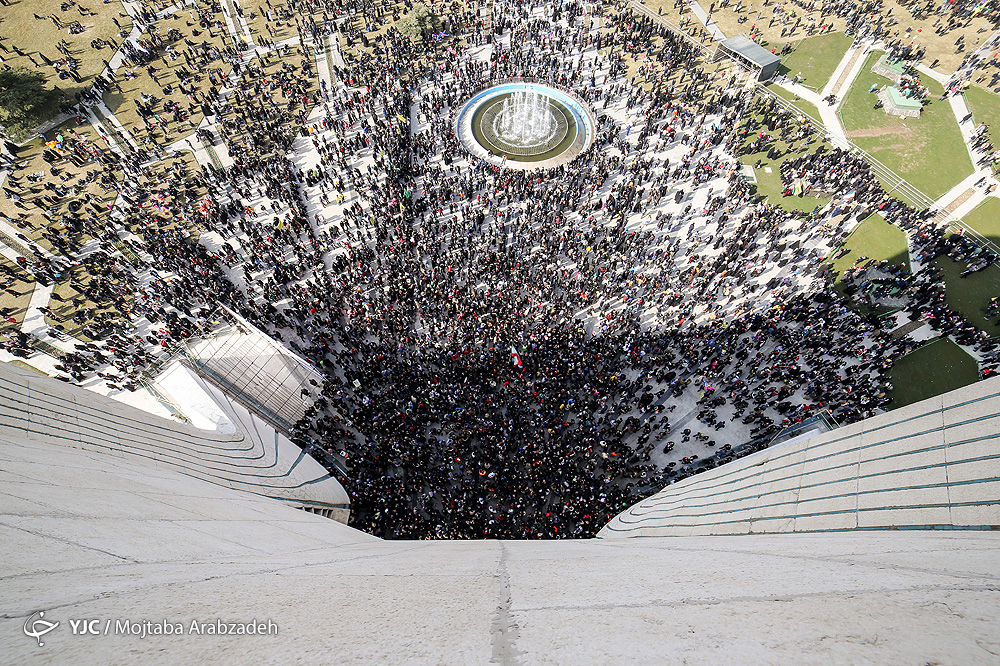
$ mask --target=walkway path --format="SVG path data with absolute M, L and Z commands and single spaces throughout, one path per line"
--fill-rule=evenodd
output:
M 716 23 L 710 19 L 709 15 L 697 0 L 689 0 L 689 4 L 690 8 L 694 14 L 702 23 L 715 40 L 722 41 L 726 39 L 726 37 Z
M 102 139 L 106 142 L 111 150 L 124 158 L 126 155 L 115 137 L 114 133 L 108 130 L 103 124 L 95 111 L 91 107 L 87 107 L 84 112 L 91 125 Z
M 339 41 L 332 35 L 326 35 L 315 45 L 317 69 L 317 76 L 319 77 L 321 84 L 327 95 L 332 94 L 334 89 L 335 83 L 331 66 L 341 66 L 334 62 L 335 59 L 339 59 L 342 65 L 342 57 L 339 52 Z
M 978 188 L 974 185 L 985 175 L 977 171 L 968 176 L 935 201 L 935 207 L 950 216 L 958 216 L 963 215 L 983 201 L 987 195 L 985 185 Z
M 826 102 L 822 101 L 822 95 L 799 84 L 795 84 L 786 78 L 775 80 L 775 84 L 816 106 L 820 115 L 819 119 L 825 127 L 829 139 L 835 146 L 845 149 L 849 147 L 848 139 L 836 113 L 837 106 L 831 106 Z
M 857 62 L 864 63 L 864 57 L 867 53 L 867 49 L 853 45 L 847 50 L 828 81 L 820 92 L 821 96 L 825 97 L 831 94 L 837 95 L 844 86 L 849 84 L 855 78 L 860 67 Z
M 781 87 L 816 105 L 832 143 L 844 148 L 850 147 L 849 140 L 836 109 L 844 102 L 841 92 L 848 90 L 861 71 L 867 60 L 867 56 L 879 44 L 867 44 L 862 46 L 852 45 L 844 55 L 830 80 L 820 93 L 815 93 L 802 86 L 794 84 L 786 79 L 774 82 Z M 972 148 L 975 124 L 971 122 L 962 122 L 970 112 L 963 95 L 950 95 L 948 99 L 975 171 L 934 202 L 935 207 L 946 214 L 945 221 L 959 219 L 981 204 L 989 195 L 989 186 L 1000 186 L 999 182 L 990 169 L 976 166 L 977 162 L 982 156 Z M 944 85 L 949 81 L 950 77 L 918 64 L 916 68 L 921 73 Z M 831 94 L 839 95 L 835 105 L 831 106 L 821 100 Z
M 36 280 L 34 287 L 20 330 L 25 333 L 40 337 L 44 336 L 49 327 L 45 320 L 45 315 L 39 308 L 47 306 L 50 300 L 54 285 L 44 285 Z
M 228 5 L 230 1 L 232 2 L 238 29 L 242 34 L 245 42 L 253 48 L 257 46 L 250 28 L 245 18 L 244 13 L 240 5 L 238 0 L 227 0 L 224 4 Z
M 25 255 L 15 249 L 10 247 L 7 243 L 0 241 L 0 255 L 2 255 L 13 262 L 17 263 L 17 259 Z
M 988 187 L 1000 185 L 990 168 L 978 166 L 977 162 L 984 156 L 974 149 L 972 143 L 974 137 L 975 123 L 970 120 L 963 122 L 970 113 L 965 97 L 960 94 L 952 94 L 947 97 L 975 171 L 935 201 L 935 206 L 947 214 L 947 219 L 959 219 L 976 208 L 989 196 Z M 921 73 L 944 85 L 954 78 L 934 71 L 922 64 L 917 64 L 916 69 Z M 974 184 L 983 181 L 978 187 Z
M 15 239 L 21 245 L 37 256 L 39 255 L 51 260 L 56 258 L 56 256 L 40 245 L 31 241 L 26 241 L 18 236 L 21 232 L 3 220 L 0 220 L 0 232 Z
M 123 139 L 135 150 L 139 150 L 139 145 L 129 130 L 125 127 L 102 101 L 96 108 L 100 114 L 104 116 L 107 120 Z
M 234 42 L 243 41 L 239 31 L 239 26 L 233 18 L 231 9 L 228 0 L 221 0 L 220 4 L 227 29 L 234 41 Z M 253 44 L 251 39 L 251 44 Z

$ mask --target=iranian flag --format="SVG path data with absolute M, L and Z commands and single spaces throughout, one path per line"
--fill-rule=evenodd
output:
M 513 366 L 519 368 L 523 368 L 522 358 L 513 345 L 511 347 L 511 353 Z

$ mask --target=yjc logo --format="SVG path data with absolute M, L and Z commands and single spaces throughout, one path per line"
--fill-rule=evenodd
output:
M 93 635 L 100 635 L 99 626 L 100 628 L 101 621 L 97 619 L 87 620 L 80 620 L 70 619 L 69 622 L 72 633 L 76 635 L 84 635 L 88 634 Z
M 39 647 L 45 646 L 40 638 L 60 625 L 58 621 L 54 623 L 44 620 L 44 611 L 38 611 L 29 616 L 24 625 L 24 632 L 26 636 L 32 637 L 36 638 Z M 37 615 L 39 619 L 33 619 Z

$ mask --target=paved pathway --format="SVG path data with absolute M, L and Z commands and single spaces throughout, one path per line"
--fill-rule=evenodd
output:
M 240 34 L 238 25 L 232 16 L 233 12 L 229 4 L 228 0 L 221 0 L 220 4 L 227 29 L 234 42 L 243 41 Z M 251 39 L 251 44 L 253 43 Z
M 975 171 L 935 201 L 935 206 L 948 214 L 947 219 L 959 219 L 976 208 L 989 196 L 987 191 L 990 186 L 996 186 L 1000 184 L 989 168 L 981 167 L 976 164 L 984 155 L 972 148 L 975 126 L 971 120 L 963 122 L 970 112 L 964 95 L 952 94 L 947 97 Z M 921 73 L 944 85 L 955 78 L 930 69 L 919 63 L 916 68 Z M 984 181 L 979 187 L 974 186 L 980 180 Z
M 44 336 L 49 327 L 45 320 L 45 314 L 38 308 L 47 306 L 50 300 L 53 289 L 53 285 L 44 285 L 36 280 L 34 287 L 21 327 L 22 332 L 40 337 Z
M 838 94 L 846 81 L 852 80 L 856 74 L 851 74 L 858 60 L 863 61 L 863 54 L 867 52 L 861 47 L 853 44 L 847 50 L 831 76 L 820 92 L 821 96 L 825 97 L 831 94 Z
M 8 259 L 16 263 L 17 259 L 24 255 L 2 242 L 0 242 L 0 254 L 1 254 Z
M 837 106 L 832 106 L 822 100 L 822 95 L 799 84 L 795 84 L 786 78 L 775 80 L 775 84 L 809 102 L 815 105 L 820 115 L 819 119 L 825 128 L 829 139 L 833 145 L 845 149 L 849 147 L 848 139 L 836 113 Z
M 13 238 L 37 256 L 43 256 L 50 260 L 56 258 L 56 256 L 40 245 L 31 241 L 25 241 L 16 234 L 23 233 L 5 221 L 0 220 L 0 232 L 1 232 Z
M 716 23 L 710 19 L 709 15 L 697 0 L 689 0 L 689 6 L 693 13 L 702 23 L 715 40 L 722 41 L 726 39 L 726 37 Z
M 125 157 L 125 153 L 119 144 L 114 134 L 106 128 L 92 108 L 87 108 L 83 111 L 91 125 L 101 138 L 105 140 L 111 150 L 119 155 Z
M 139 150 L 139 145 L 129 130 L 125 127 L 102 101 L 97 107 L 100 112 L 117 131 L 120 136 L 135 150 Z

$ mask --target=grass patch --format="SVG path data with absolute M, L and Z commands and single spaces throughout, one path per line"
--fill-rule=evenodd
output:
M 102 279 L 116 288 L 125 288 L 131 292 L 131 286 L 122 281 L 110 271 L 99 268 L 97 264 L 84 263 L 63 275 L 60 281 L 55 284 L 49 305 L 56 317 L 45 316 L 46 323 L 60 331 L 84 342 L 90 342 L 101 339 L 105 336 L 106 325 L 127 322 L 118 305 L 113 301 L 94 302 L 87 293 L 93 281 L 98 279 L 99 272 L 103 274 Z M 126 302 L 130 302 L 133 294 L 129 293 L 125 298 Z
M 891 407 L 894 409 L 918 402 L 970 384 L 978 380 L 979 376 L 978 366 L 975 360 L 960 347 L 949 339 L 941 338 L 902 357 L 893 364 L 890 374 L 893 387 L 890 393 L 892 400 Z
M 46 373 L 31 365 L 18 359 L 13 360 L 8 362 L 9 364 L 38 374 L 44 376 L 48 376 Z
M 272 0 L 269 7 L 266 0 L 244 0 L 241 4 L 244 9 L 245 17 L 247 24 L 255 35 L 261 35 L 268 39 L 278 42 L 297 36 L 297 32 L 294 21 L 294 16 L 287 3 L 279 2 Z
M 831 78 L 837 66 L 852 43 L 853 39 L 841 32 L 835 32 L 805 39 L 794 45 L 794 50 L 784 57 L 778 71 L 792 78 L 799 72 L 802 76 L 800 84 L 817 91 L 823 88 Z
M 933 199 L 939 197 L 973 172 L 973 166 L 948 100 L 937 101 L 943 91 L 942 86 L 932 79 L 922 80 L 930 92 L 929 101 L 924 107 L 920 117 L 906 119 L 885 114 L 882 109 L 873 109 L 877 97 L 868 91 L 873 84 L 879 87 L 888 84 L 888 80 L 869 71 L 883 52 L 879 51 L 871 53 L 847 94 L 841 109 L 845 130 L 854 142 Z
M 818 6 L 815 11 L 807 12 L 798 6 L 784 5 L 787 11 L 785 17 L 774 13 L 775 4 L 763 6 L 750 2 L 744 2 L 739 12 L 736 11 L 736 2 L 730 1 L 723 7 L 721 1 L 701 3 L 707 12 L 713 5 L 712 19 L 728 38 L 743 33 L 759 32 L 758 43 L 768 48 L 776 46 L 780 49 L 787 41 L 802 40 L 818 35 L 821 24 L 832 24 L 834 32 L 844 33 L 845 23 L 843 19 L 829 15 L 821 16 Z M 795 24 L 797 19 L 802 19 L 796 28 Z
M 149 198 L 134 207 L 126 207 L 127 218 L 126 225 L 131 232 L 144 237 L 152 229 L 181 228 L 183 234 L 187 234 L 195 240 L 200 233 L 203 217 L 198 210 L 200 202 L 207 193 L 201 170 L 192 151 L 185 150 L 171 155 L 148 168 L 140 180 L 140 184 L 149 192 Z M 138 220 L 145 220 L 145 226 L 139 224 Z M 137 214 L 139 209 L 144 211 L 144 215 Z
M 807 194 L 803 196 L 782 196 L 785 187 L 781 180 L 780 165 L 787 160 L 815 152 L 824 143 L 813 135 L 813 140 L 807 145 L 799 139 L 791 138 L 792 134 L 787 134 L 788 140 L 781 138 L 783 131 L 780 127 L 774 132 L 768 132 L 763 125 L 764 116 L 758 111 L 753 118 L 754 128 L 741 142 L 741 149 L 754 140 L 762 129 L 775 137 L 774 145 L 782 154 L 776 159 L 766 158 L 767 148 L 759 152 L 741 155 L 739 159 L 743 164 L 754 165 L 760 160 L 760 168 L 754 168 L 757 181 L 754 192 L 767 198 L 769 203 L 790 212 L 809 212 L 828 203 L 831 198 Z M 797 127 L 798 123 L 791 112 L 782 110 L 778 112 L 786 123 L 791 123 Z M 767 173 L 767 168 L 771 168 L 771 173 Z
M 125 12 L 121 0 L 82 3 L 88 11 L 81 12 L 81 4 L 77 2 L 63 11 L 62 3 L 51 0 L 21 0 L 0 7 L 0 22 L 3 28 L 3 61 L 5 66 L 22 67 L 44 73 L 47 77 L 45 88 L 56 91 L 59 97 L 72 103 L 75 93 L 91 86 L 94 78 L 102 72 L 105 66 L 103 60 L 109 60 L 132 27 L 132 21 Z M 66 56 L 55 48 L 59 40 L 64 40 L 68 53 L 80 62 L 77 71 L 82 81 L 77 82 L 66 73 L 62 78 L 56 68 L 45 63 L 45 57 L 54 64 Z M 69 26 L 78 21 L 83 31 L 72 35 Z M 48 110 L 49 117 L 58 113 L 58 104 L 53 104 Z M 108 41 L 113 42 L 98 48 L 91 46 L 94 41 L 102 43 Z M 14 49 L 15 45 L 25 54 L 20 56 Z M 39 124 L 47 118 L 38 118 Z M 48 17 L 55 17 L 55 23 Z
M 902 3 L 895 0 L 881 0 L 878 11 L 873 13 L 874 6 L 868 2 L 860 10 L 870 25 L 890 15 L 899 23 L 892 28 L 896 37 L 905 43 L 914 42 L 915 46 L 927 48 L 924 60 L 928 65 L 936 61 L 935 68 L 943 73 L 955 70 L 964 58 L 994 29 L 982 14 L 970 19 L 959 19 L 958 26 L 939 34 L 935 31 L 943 17 L 933 11 L 914 16 L 908 9 L 917 6 L 912 2 Z M 718 1 L 705 0 L 702 4 L 706 11 L 711 11 L 713 20 L 726 36 L 755 32 L 759 35 L 758 43 L 770 49 L 773 45 L 780 47 L 789 41 L 818 36 L 818 29 L 823 23 L 832 24 L 834 33 L 843 33 L 846 24 L 842 18 L 823 14 L 821 3 L 813 3 L 814 11 L 805 11 L 800 5 L 773 3 L 766 5 L 744 0 L 740 12 L 736 11 L 736 0 L 728 0 L 725 7 Z M 665 15 L 673 0 L 647 0 L 646 5 L 655 8 L 663 4 Z M 960 52 L 955 44 L 960 35 L 965 37 L 966 48 Z M 785 15 L 775 14 L 775 6 L 786 9 Z
M 774 83 L 766 83 L 765 87 L 771 92 L 792 104 L 803 112 L 817 121 L 821 123 L 820 113 L 815 104 L 803 99 L 793 92 L 789 91 Z
M 992 196 L 986 198 L 981 204 L 968 214 L 964 216 L 963 220 L 969 227 L 996 243 L 1000 244 L 1000 199 Z M 1000 288 L 997 293 L 1000 294 Z
M 694 15 L 687 3 L 682 3 L 679 7 L 675 5 L 674 0 L 646 0 L 643 4 L 664 19 L 679 27 L 684 20 L 691 19 L 697 24 L 695 27 L 702 27 L 701 23 Z
M 757 179 L 756 193 L 766 197 L 769 204 L 777 206 L 789 212 L 799 211 L 808 213 L 813 211 L 817 206 L 824 207 L 831 199 L 827 197 L 818 197 L 809 193 L 801 197 L 796 195 L 782 196 L 785 187 L 781 180 L 779 169 L 780 160 L 776 161 L 765 160 L 760 168 L 755 170 L 755 175 Z M 756 160 L 751 158 L 757 155 L 743 157 L 744 163 L 753 164 Z M 771 166 L 772 172 L 768 174 L 764 167 Z M 787 157 L 795 157 L 794 154 Z
M 232 67 L 221 59 L 221 51 L 233 44 L 221 11 L 211 14 L 212 22 L 208 29 L 199 25 L 199 12 L 207 12 L 213 6 L 199 1 L 196 9 L 189 5 L 151 25 L 144 37 L 148 38 L 151 33 L 159 34 L 165 43 L 156 49 L 157 59 L 150 64 L 157 69 L 154 79 L 147 71 L 147 66 L 137 67 L 123 66 L 118 72 L 117 80 L 122 90 L 109 90 L 104 96 L 104 102 L 123 126 L 130 130 L 139 144 L 148 147 L 152 143 L 167 145 L 192 132 L 203 118 L 201 105 L 191 101 L 190 96 L 181 89 L 182 84 L 187 91 L 197 90 L 205 96 L 213 84 L 210 75 L 231 71 Z M 147 124 L 138 111 L 136 103 L 143 95 L 151 96 L 157 100 L 151 103 L 153 112 L 167 124 L 168 134 L 155 125 L 147 130 Z M 205 57 L 207 70 L 202 74 L 188 64 L 182 54 L 189 48 L 188 43 L 193 44 L 199 59 Z M 183 110 L 184 120 L 179 120 L 165 108 L 174 102 Z M 178 39 L 169 39 L 171 29 L 181 34 Z
M 887 260 L 895 265 L 904 264 L 910 268 L 907 238 L 904 232 L 878 215 L 872 215 L 857 225 L 841 247 L 846 248 L 850 251 L 830 261 L 836 276 L 837 285 L 841 285 L 840 279 L 844 272 L 863 258 L 873 259 L 878 261 Z M 834 254 L 839 254 L 839 250 Z
M 945 283 L 945 295 L 948 306 L 963 315 L 973 324 L 981 328 L 992 336 L 1000 335 L 1000 326 L 996 325 L 997 319 L 991 320 L 985 316 L 984 310 L 991 299 L 1000 295 L 1000 269 L 995 264 L 963 278 L 959 275 L 968 267 L 965 262 L 956 262 L 947 256 L 940 256 L 934 261 L 942 273 L 942 277 Z
M 93 195 L 93 202 L 76 213 L 85 217 L 91 211 L 100 222 L 108 215 L 107 205 L 113 203 L 117 196 L 112 179 L 121 181 L 121 174 L 111 166 L 106 166 L 88 153 L 85 158 L 67 153 L 49 164 L 43 157 L 46 146 L 40 136 L 22 146 L 16 158 L 20 168 L 14 170 L 5 183 L 5 187 L 13 187 L 22 198 L 22 209 L 7 197 L 0 197 L 0 212 L 25 235 L 50 251 L 58 253 L 52 241 L 41 234 L 47 229 L 68 241 L 71 247 L 79 246 L 100 229 L 86 226 L 79 233 L 63 222 L 83 196 Z M 94 146 L 105 153 L 109 148 L 88 123 L 78 124 L 75 119 L 71 119 L 46 132 L 48 139 L 54 142 L 61 134 L 68 145 Z M 62 191 L 44 190 L 45 181 L 58 185 Z M 21 185 L 13 185 L 16 178 Z M 34 183 L 29 178 L 39 178 Z
M 1000 140 L 1000 96 L 977 86 L 969 86 L 964 92 L 966 103 L 973 115 L 973 122 L 977 125 L 985 123 L 989 127 L 986 131 L 993 143 L 997 145 Z M 993 162 L 993 170 L 997 170 L 998 162 Z

